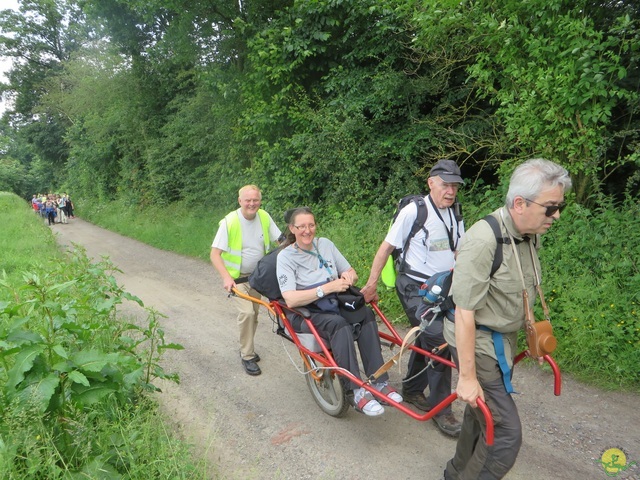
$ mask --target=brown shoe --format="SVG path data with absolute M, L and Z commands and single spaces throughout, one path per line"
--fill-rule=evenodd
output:
M 425 396 L 422 392 L 414 393 L 409 393 L 402 390 L 402 396 L 405 402 L 412 404 L 422 411 L 428 412 L 431 408 Z
M 460 435 L 461 427 L 461 423 L 457 421 L 452 412 L 448 414 L 443 414 L 433 417 L 433 421 L 441 431 L 445 434 L 453 437 L 457 437 Z

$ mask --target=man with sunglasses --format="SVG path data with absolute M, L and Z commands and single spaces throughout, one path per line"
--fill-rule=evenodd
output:
M 464 224 L 453 207 L 455 203 L 458 190 L 463 181 L 459 167 L 454 160 L 442 159 L 433 166 L 427 181 L 430 193 L 422 200 L 427 211 L 426 219 L 420 230 L 411 238 L 412 228 L 418 217 L 418 206 L 412 201 L 400 211 L 375 256 L 367 283 L 361 290 L 368 302 L 377 298 L 376 287 L 387 259 L 395 249 L 403 249 L 398 260 L 402 267 L 398 273 L 395 284 L 397 295 L 412 326 L 420 325 L 419 307 L 423 304 L 423 297 L 419 293 L 420 288 L 431 275 L 453 268 L 456 250 L 464 231 Z M 402 395 L 405 401 L 424 411 L 428 411 L 446 399 L 451 393 L 451 368 L 439 362 L 430 363 L 425 356 L 412 351 L 408 363 L 407 375 L 403 381 Z M 437 316 L 416 339 L 415 345 L 427 351 L 437 349 L 445 343 L 442 332 L 442 316 Z M 435 424 L 444 434 L 455 437 L 459 434 L 461 425 L 448 406 L 433 418 Z M 439 354 L 446 359 L 451 358 L 447 349 Z M 425 396 L 424 391 L 429 386 L 429 398 Z
M 503 239 L 501 246 L 489 222 L 483 220 L 476 223 L 467 231 L 457 256 L 451 291 L 456 305 L 455 322 L 445 319 L 444 334 L 459 370 L 457 392 L 460 399 L 467 403 L 455 455 L 447 464 L 444 476 L 445 480 L 482 479 L 499 479 L 504 477 L 514 464 L 522 442 L 521 425 L 516 406 L 512 398 L 511 374 L 517 346 L 518 331 L 523 328 L 525 319 L 523 289 L 526 288 L 532 309 L 536 296 L 536 284 L 540 267 L 537 251 L 540 245 L 538 236 L 547 232 L 554 222 L 559 219 L 564 203 L 565 192 L 571 187 L 571 180 L 566 169 L 548 160 L 532 159 L 518 166 L 511 177 L 505 205 L 491 214 L 498 223 Z M 476 407 L 478 397 L 489 405 L 494 421 L 494 444 L 490 449 L 486 447 L 483 416 Z M 496 248 L 502 248 L 502 262 L 497 270 L 491 275 Z
M 236 284 L 235 279 L 251 274 L 259 261 L 270 249 L 281 233 L 269 214 L 261 209 L 261 190 L 255 185 L 246 185 L 239 190 L 239 208 L 231 212 L 222 219 L 212 245 L 210 257 L 212 263 L 222 278 L 223 288 L 229 292 L 235 287 L 244 294 L 259 298 L 261 294 L 249 286 L 248 282 Z M 261 359 L 254 349 L 254 338 L 258 322 L 259 305 L 234 296 L 235 303 L 238 313 L 237 322 L 239 329 L 240 351 L 241 363 L 246 373 L 253 376 L 260 375 L 261 370 L 257 363 Z

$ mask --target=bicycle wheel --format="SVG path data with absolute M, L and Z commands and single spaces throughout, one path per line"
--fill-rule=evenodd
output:
M 345 415 L 350 405 L 347 399 L 345 390 L 340 380 L 339 375 L 330 370 L 322 369 L 317 368 L 316 362 L 308 355 L 304 355 L 305 378 L 310 391 L 315 401 L 322 410 L 329 415 L 335 417 L 341 417 Z

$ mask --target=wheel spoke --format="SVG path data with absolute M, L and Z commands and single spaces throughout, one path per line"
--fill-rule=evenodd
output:
M 349 404 L 346 398 L 345 391 L 338 376 L 327 370 L 323 370 L 321 375 L 317 375 L 316 372 L 308 371 L 306 377 L 307 384 L 314 399 L 320 408 L 326 413 L 332 416 L 339 417 L 343 416 L 349 408 Z M 307 358 L 308 365 L 315 369 L 317 364 L 312 358 Z

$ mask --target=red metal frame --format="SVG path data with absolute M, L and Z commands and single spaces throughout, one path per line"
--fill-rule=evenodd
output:
M 560 396 L 561 392 L 561 383 L 562 383 L 560 370 L 554 359 L 548 354 L 542 357 L 547 363 L 548 363 L 552 370 L 554 375 L 554 396 Z M 528 356 L 528 350 L 525 350 L 516 356 L 514 360 L 514 365 L 518 363 L 523 359 Z
M 371 384 L 363 381 L 346 370 L 339 367 L 309 318 L 304 318 L 309 329 L 322 349 L 322 353 L 311 351 L 303 345 L 291 325 L 286 315 L 286 311 L 300 313 L 279 302 L 275 301 L 269 303 L 242 294 L 234 289 L 236 295 L 264 306 L 286 327 L 288 336 L 302 354 L 307 355 L 323 366 L 335 368 L 334 372 L 345 377 L 356 385 L 365 389 L 375 397 L 398 409 L 407 415 L 419 421 L 425 421 L 434 417 L 459 397 L 454 392 L 427 413 L 418 413 L 405 405 L 394 401 L 374 388 Z M 379 331 L 379 336 L 393 345 L 402 346 L 403 340 L 375 302 L 371 302 L 371 307 L 390 333 Z M 487 445 L 493 445 L 494 439 L 494 425 L 491 413 L 487 405 L 478 398 L 477 403 L 484 417 L 486 426 L 485 439 Z M 435 361 L 446 364 L 452 368 L 457 368 L 453 362 L 411 344 L 403 346 L 405 349 L 415 351 Z M 544 355 L 544 359 L 552 368 L 554 375 L 554 395 L 560 395 L 561 387 L 561 377 L 559 369 L 555 361 L 548 355 Z M 514 358 L 514 366 L 528 355 L 528 351 L 523 351 Z

